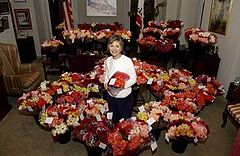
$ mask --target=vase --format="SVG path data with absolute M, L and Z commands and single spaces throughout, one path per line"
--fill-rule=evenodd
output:
M 188 143 L 188 141 L 184 139 L 174 139 L 176 140 L 172 140 L 172 150 L 177 153 L 184 153 L 187 147 Z
M 71 139 L 71 131 L 67 130 L 69 131 L 67 131 L 63 134 L 59 134 L 58 136 L 58 140 L 57 140 L 60 144 L 64 144 L 68 143 Z

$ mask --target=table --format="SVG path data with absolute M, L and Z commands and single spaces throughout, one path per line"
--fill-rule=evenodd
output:
M 66 56 L 64 55 L 60 55 L 57 60 L 53 61 L 49 58 L 46 58 L 42 60 L 43 68 L 44 70 L 45 80 L 47 80 L 47 74 L 60 74 L 66 67 Z M 48 70 L 47 67 L 47 66 L 49 66 Z

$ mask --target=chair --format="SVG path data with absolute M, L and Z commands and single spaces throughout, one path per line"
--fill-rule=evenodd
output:
M 232 92 L 232 97 L 233 101 L 232 102 L 228 102 L 225 108 L 223 114 L 222 112 L 223 125 L 222 123 L 221 127 L 225 127 L 225 126 L 227 122 L 228 117 L 230 120 L 236 128 L 240 128 L 240 86 L 236 87 Z
M 0 75 L 3 76 L 4 81 L 8 95 L 21 95 L 21 94 L 35 89 L 40 85 L 41 81 L 41 79 L 40 72 L 37 71 L 37 67 L 35 63 L 33 63 L 21 64 L 20 61 L 19 57 L 18 52 L 15 45 L 7 44 L 0 43 Z

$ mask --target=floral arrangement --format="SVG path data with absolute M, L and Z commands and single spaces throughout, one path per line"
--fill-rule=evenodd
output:
M 82 25 L 86 25 L 89 27 L 89 24 L 91 28 L 90 28 L 91 30 L 97 32 L 95 31 L 99 31 L 105 29 L 109 29 L 113 31 L 115 31 L 123 28 L 122 25 L 117 22 L 113 23 L 94 23 L 88 24 L 86 23 Z M 81 26 L 81 28 L 82 27 L 84 26 Z M 80 25 L 81 25 L 80 23 L 79 27 Z
M 158 52 L 162 53 L 166 53 L 171 51 L 175 48 L 173 40 L 169 39 L 160 39 L 156 41 L 155 50 Z
M 124 89 L 125 83 L 126 81 L 130 79 L 129 75 L 128 75 L 125 73 L 118 71 L 117 72 L 113 74 L 113 75 L 110 79 L 108 83 L 108 90 L 111 94 L 115 96 L 116 95 L 122 90 L 123 87 Z
M 220 95 L 224 94 L 225 90 L 224 92 L 224 87 L 218 80 L 217 81 L 215 77 L 211 77 L 204 74 L 202 74 L 195 78 L 197 82 L 202 86 L 200 87 L 204 89 L 204 91 L 205 91 L 209 94 L 216 96 L 216 95 Z
M 149 51 L 153 50 L 154 46 L 155 48 L 156 42 L 156 38 L 151 36 L 147 36 L 149 37 L 142 38 L 137 40 L 137 42 L 139 46 L 139 47 L 141 50 L 142 51 Z
M 160 38 L 161 30 L 157 28 L 151 27 L 147 27 L 143 29 L 143 36 L 144 38 L 150 36 L 154 37 L 158 39 Z
M 147 26 L 146 30 L 144 28 L 144 33 L 147 30 L 149 33 L 149 31 L 153 32 L 157 32 L 163 37 L 171 38 L 175 39 L 179 37 L 183 23 L 181 20 L 171 20 L 167 21 L 149 21 L 148 24 L 149 27 L 153 27 L 152 28 L 148 28 Z
M 41 44 L 41 47 L 45 48 L 50 47 L 54 47 L 55 48 L 61 46 L 65 45 L 64 44 L 62 41 L 55 39 L 50 39 L 45 41 L 43 41 L 45 42 Z
M 99 117 L 103 117 L 101 116 L 105 115 L 108 110 L 108 105 L 106 101 L 102 99 L 96 98 L 91 98 L 86 101 L 87 107 L 83 110 L 83 114 L 86 116 L 94 116 L 99 115 Z
M 137 85 L 146 84 L 147 84 L 148 80 L 152 80 L 151 79 L 154 81 L 157 81 L 157 77 L 162 70 L 161 68 L 156 66 L 157 65 L 148 64 L 148 63 L 144 61 L 142 62 L 139 60 L 135 58 L 132 59 L 132 60 L 134 64 L 137 76 Z
M 173 113 L 170 117 L 170 124 L 168 129 L 165 135 L 167 135 L 165 137 L 168 142 L 175 139 L 185 139 L 189 141 L 189 142 L 193 142 L 197 143 L 199 141 L 205 141 L 210 133 L 209 128 L 205 121 L 201 120 L 199 117 L 195 117 L 194 115 L 190 113 L 185 113 L 180 112 L 176 113 Z
M 113 33 L 114 32 L 109 29 L 104 29 L 99 31 L 98 30 L 95 34 L 94 32 L 94 36 L 95 40 L 107 39 L 111 36 L 112 36 Z
M 92 31 L 91 30 L 79 29 L 74 29 L 72 30 L 64 30 L 62 33 L 65 40 L 70 41 L 72 42 L 70 43 L 74 43 L 76 39 L 77 40 L 81 42 L 86 40 L 90 40 L 94 38 L 94 35 Z
M 57 30 L 63 30 L 65 26 L 64 22 L 63 22 L 59 24 L 54 28 Z
M 114 34 L 120 35 L 123 39 L 130 40 L 131 36 L 131 32 L 124 29 L 121 24 L 120 24 L 116 22 L 114 23 L 92 23 L 90 24 L 86 23 L 80 24 L 77 26 L 79 27 L 72 30 L 66 30 L 62 32 L 64 39 L 68 40 L 66 41 L 71 41 L 71 43 L 74 43 L 76 39 L 77 40 L 81 42 L 90 42 L 94 40 L 98 40 L 107 39 Z
M 89 42 L 93 40 L 93 39 L 99 41 L 103 39 L 107 39 L 114 34 L 121 36 L 123 39 L 129 41 L 131 38 L 131 32 L 124 29 L 123 28 L 119 29 L 113 30 L 110 28 L 100 29 L 97 31 L 92 31 L 92 29 L 84 29 L 84 25 L 82 30 L 80 26 L 80 28 L 79 28 L 71 30 L 66 30 L 62 31 L 63 36 L 65 40 L 70 41 L 70 43 L 74 43 L 75 41 L 76 40 L 82 42 Z
M 163 53 L 169 52 L 175 48 L 173 40 L 169 39 L 163 39 L 165 38 L 157 39 L 151 35 L 148 36 L 137 40 L 139 47 L 143 52 L 146 51 L 150 51 L 154 50 L 158 52 Z
M 176 110 L 187 111 L 194 113 L 199 111 L 207 104 L 212 103 L 215 99 L 215 95 L 220 95 L 224 92 L 223 87 L 215 78 L 208 78 L 210 83 L 203 83 L 199 81 L 207 80 L 207 77 L 203 78 L 199 78 L 193 79 L 191 72 L 184 69 L 175 69 L 173 68 L 168 70 L 168 72 L 164 71 L 156 72 L 155 76 L 150 86 L 151 91 L 162 99 L 162 105 L 168 106 L 172 109 Z
M 108 136 L 108 142 L 112 149 L 113 153 L 114 156 L 126 155 L 130 155 L 142 148 L 150 141 L 149 138 L 149 133 L 147 124 L 144 122 L 131 119 L 127 119 L 129 120 L 124 120 L 122 121 L 117 124 L 115 129 L 111 131 L 110 132 Z
M 169 116 L 172 112 L 167 106 L 161 105 L 161 102 L 152 101 L 148 103 L 146 103 L 143 105 L 139 107 L 139 111 L 136 116 L 137 116 L 137 119 L 141 120 L 146 122 L 148 119 L 152 118 L 156 121 L 160 121 L 158 120 L 163 119 L 163 121 L 167 122 L 169 117 Z
M 115 30 L 114 34 L 120 36 L 125 40 L 128 40 L 126 41 L 130 42 L 130 40 L 132 36 L 132 35 L 131 31 L 129 31 L 124 29 L 120 29 L 116 31 Z
M 197 44 L 199 44 L 203 46 L 210 45 L 215 45 L 217 42 L 217 36 L 209 32 L 202 29 L 197 28 L 193 28 L 189 27 L 191 28 L 187 28 L 184 33 L 186 41 L 191 42 Z
M 101 143 L 105 145 L 109 144 L 108 143 L 108 135 L 110 131 L 110 128 L 113 126 L 111 122 L 105 118 L 101 118 L 101 121 L 97 121 L 97 119 L 92 116 L 93 117 L 88 117 L 83 119 L 78 126 L 75 127 L 73 131 L 73 137 L 91 147 L 98 147 L 100 144 Z
M 67 126 L 64 122 L 59 123 L 61 124 L 55 126 L 52 130 L 53 131 L 51 131 L 53 136 L 56 137 L 58 135 L 63 134 L 67 131 L 69 130 Z
M 30 112 L 33 112 L 39 110 L 48 103 L 52 103 L 52 96 L 45 92 L 39 91 L 41 90 L 37 90 L 35 91 L 31 91 L 27 93 L 24 93 L 17 101 L 18 105 L 19 103 L 18 109 L 19 111 L 26 110 Z
M 167 27 L 168 23 L 165 21 L 157 21 L 153 20 L 148 22 L 148 26 L 151 27 L 157 28 L 163 30 Z

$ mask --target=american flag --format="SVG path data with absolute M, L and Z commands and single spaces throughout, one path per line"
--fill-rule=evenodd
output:
M 139 0 L 138 3 L 138 9 L 136 19 L 136 23 L 138 26 L 139 32 L 138 30 L 139 34 L 139 38 L 142 38 L 143 37 L 142 33 L 143 25 L 144 11 L 144 0 Z
M 71 0 L 65 0 L 63 3 L 64 16 L 64 20 L 65 30 L 75 29 L 74 28 L 73 20 L 72 9 Z

